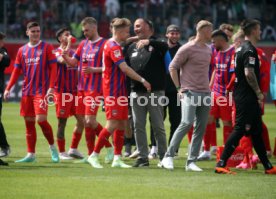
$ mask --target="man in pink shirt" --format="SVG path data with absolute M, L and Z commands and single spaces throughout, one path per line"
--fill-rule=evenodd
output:
M 169 169 L 173 169 L 173 159 L 176 149 L 178 149 L 183 138 L 188 132 L 195 121 L 195 126 L 192 138 L 191 146 L 186 165 L 186 171 L 203 171 L 195 163 L 199 154 L 201 144 L 207 123 L 211 102 L 208 73 L 211 56 L 211 48 L 206 43 L 210 41 L 212 32 L 212 25 L 209 21 L 201 20 L 196 27 L 197 33 L 196 38 L 181 47 L 176 54 L 169 67 L 170 73 L 173 81 L 178 91 L 181 101 L 182 116 L 181 121 L 173 136 L 167 151 L 161 163 L 162 167 Z M 177 70 L 180 70 L 180 77 L 178 77 Z

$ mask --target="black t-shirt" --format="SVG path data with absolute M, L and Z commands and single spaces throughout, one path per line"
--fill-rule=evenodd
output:
M 259 85 L 260 83 L 260 68 L 258 56 L 256 48 L 254 47 L 250 41 L 246 41 L 236 50 L 235 59 L 235 71 L 236 77 L 234 91 L 234 98 L 236 102 L 241 104 L 252 102 L 257 100 L 257 97 L 254 91 L 248 83 L 246 78 L 245 75 L 244 69 L 247 68 L 253 68 Z
M 166 76 L 166 87 L 165 92 L 168 93 L 173 93 L 177 92 L 176 88 L 172 80 L 169 71 Z M 181 46 L 178 42 L 177 45 L 171 48 L 169 48 L 169 51 L 171 59 L 173 59 L 176 53 Z M 179 70 L 178 73 L 179 75 Z
M 3 57 L 0 63 L 0 93 L 2 93 L 4 88 L 4 72 L 5 68 L 9 66 L 10 63 L 10 59 L 6 49 L 3 46 L 1 49 L 0 47 L 0 52 L 3 56 Z

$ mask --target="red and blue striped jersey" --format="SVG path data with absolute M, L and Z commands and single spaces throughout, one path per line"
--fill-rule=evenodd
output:
M 104 48 L 103 55 L 103 86 L 103 92 L 105 97 L 108 96 L 112 96 L 116 97 L 123 96 L 127 96 L 126 81 L 126 76 L 121 70 L 118 65 L 125 61 L 122 50 L 121 46 L 115 41 L 113 39 L 109 39 L 106 43 Z
M 225 95 L 226 89 L 227 86 L 230 80 L 231 76 L 230 70 L 232 57 L 235 53 L 235 49 L 234 47 L 230 47 L 225 51 L 214 51 L 214 57 L 212 65 L 213 65 L 215 72 L 214 79 L 214 83 L 212 88 L 212 92 L 217 96 Z
M 73 67 L 57 62 L 57 80 L 55 86 L 55 91 L 59 93 L 72 93 L 77 92 L 78 76 L 78 68 L 77 66 Z M 55 54 L 57 58 L 57 59 L 61 58 L 62 50 L 60 47 L 55 50 Z M 74 52 L 75 51 L 71 50 L 69 52 L 69 57 L 73 56 Z
M 54 88 L 57 66 L 56 62 L 57 62 L 53 46 L 43 41 L 41 41 L 36 45 L 32 47 L 29 43 L 19 48 L 16 58 L 14 66 L 22 70 L 24 78 L 23 82 L 22 91 L 22 96 L 26 96 L 45 95 L 49 87 Z
M 103 49 L 106 42 L 106 39 L 102 38 L 100 38 L 95 41 L 91 41 L 87 39 L 82 41 L 79 45 L 74 55 L 72 56 L 75 58 L 79 61 L 79 68 L 78 89 L 80 91 L 95 91 L 101 94 L 102 92 L 102 74 L 100 73 L 96 73 L 86 74 L 82 73 L 82 69 L 85 67 L 102 67 L 102 59 Z
M 269 91 L 270 77 L 270 63 L 266 56 L 266 55 L 262 49 L 258 48 L 256 48 L 258 54 L 260 65 L 260 88 L 262 92 L 267 93 Z

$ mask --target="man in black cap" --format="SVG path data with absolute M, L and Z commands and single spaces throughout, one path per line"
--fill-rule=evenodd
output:
M 4 72 L 5 68 L 9 66 L 10 62 L 10 59 L 6 49 L 4 47 L 4 38 L 6 37 L 4 33 L 0 32 L 0 157 L 4 157 L 8 155 L 10 152 L 9 144 L 8 143 L 6 137 L 5 130 L 2 123 L 1 119 L 2 111 L 2 100 L 4 85 Z M 0 159 L 0 165 L 4 165 L 7 166 L 8 164 Z
M 179 124 L 181 119 L 181 110 L 180 106 L 177 106 L 178 97 L 176 88 L 171 78 L 168 68 L 170 63 L 174 57 L 181 45 L 179 42 L 181 36 L 180 35 L 180 28 L 176 25 L 172 24 L 167 27 L 166 33 L 167 41 L 167 43 L 169 48 L 165 56 L 166 76 L 165 95 L 169 101 L 168 100 L 169 103 L 165 106 L 164 107 L 164 119 L 165 121 L 167 110 L 168 107 L 168 112 L 170 124 L 170 134 L 169 138 L 168 143 L 169 144 L 173 135 Z M 157 154 L 157 148 L 153 131 L 151 130 L 151 141 L 152 147 L 149 155 L 149 159 L 153 159 Z M 178 149 L 177 148 L 175 155 L 176 157 L 178 153 Z

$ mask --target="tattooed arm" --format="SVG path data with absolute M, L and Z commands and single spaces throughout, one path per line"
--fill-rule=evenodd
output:
M 246 67 L 245 69 L 244 67 L 245 76 L 247 80 L 248 83 L 254 91 L 256 93 L 259 103 L 261 103 L 264 98 L 264 95 L 262 93 L 258 84 L 256 76 L 254 72 L 254 68 L 252 68 Z

